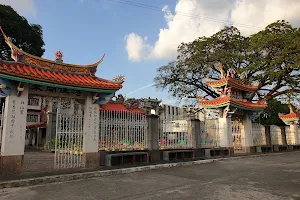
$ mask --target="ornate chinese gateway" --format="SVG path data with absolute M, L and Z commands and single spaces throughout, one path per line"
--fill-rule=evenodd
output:
M 49 60 L 39 57 L 34 56 L 23 51 L 11 42 L 0 26 L 0 30 L 5 41 L 11 49 L 11 56 L 13 61 L 0 60 L 0 97 L 5 100 L 5 106 L 2 114 L 3 130 L 0 135 L 1 152 L 0 156 L 1 170 L 5 173 L 8 171 L 14 172 L 22 170 L 22 165 L 24 158 L 24 145 L 28 148 L 36 148 L 55 151 L 55 167 L 60 168 L 79 167 L 87 165 L 97 161 L 98 144 L 99 136 L 99 105 L 107 104 L 114 95 L 116 91 L 122 88 L 124 77 L 120 75 L 111 80 L 102 79 L 96 76 L 97 66 L 104 60 L 104 54 L 100 60 L 93 64 L 87 65 L 80 65 L 68 64 L 63 62 L 63 55 L 61 51 L 57 51 L 55 55 L 55 60 Z
M 251 120 L 254 120 L 267 106 L 261 99 L 256 103 L 252 102 L 252 98 L 257 90 L 259 88 L 255 85 L 248 85 L 243 82 L 244 75 L 237 75 L 233 69 L 229 70 L 227 74 L 225 74 L 220 63 L 219 68 L 221 75 L 220 79 L 216 80 L 206 79 L 206 84 L 215 90 L 215 91 L 221 95 L 217 98 L 211 99 L 199 97 L 198 101 L 201 106 L 206 109 L 211 109 L 215 110 L 219 117 L 219 129 L 220 147 L 233 147 L 235 152 L 243 152 L 250 151 L 250 147 L 253 146 L 252 133 L 252 127 Z
M 300 136 L 298 128 L 299 121 L 300 119 L 300 115 L 295 112 L 294 111 L 292 106 L 289 102 L 289 106 L 290 112 L 289 114 L 284 114 L 278 113 L 279 117 L 285 124 L 289 126 L 290 127 L 286 128 L 286 134 L 287 144 L 290 145 L 298 145 L 300 141 Z

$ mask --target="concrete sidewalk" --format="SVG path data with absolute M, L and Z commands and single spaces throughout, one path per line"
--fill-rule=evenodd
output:
M 69 174 L 51 175 L 48 176 L 44 174 L 40 174 L 40 177 L 38 173 L 36 177 L 29 177 L 31 178 L 22 177 L 22 175 L 18 176 L 13 177 L 14 180 L 10 180 L 8 179 L 4 180 L 0 180 L 0 189 L 3 188 L 21 187 L 28 186 L 38 185 L 57 182 L 62 182 L 85 179 L 108 176 L 120 174 L 126 174 L 130 173 L 147 171 L 157 169 L 167 168 L 174 167 L 187 166 L 203 164 L 221 161 L 242 159 L 258 157 L 267 156 L 274 156 L 286 154 L 299 154 L 300 152 L 298 151 L 294 152 L 272 153 L 239 156 L 222 158 L 201 160 L 184 162 L 171 163 L 151 165 L 135 167 L 106 170 L 88 171 L 85 169 L 81 169 L 79 173 L 77 170 L 69 171 Z M 16 179 L 18 177 L 21 179 Z

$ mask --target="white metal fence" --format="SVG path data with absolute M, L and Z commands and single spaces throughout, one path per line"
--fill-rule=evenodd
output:
M 160 126 L 159 141 L 159 145 L 160 149 L 184 149 L 193 148 L 192 139 L 191 125 L 191 121 L 189 120 L 177 120 L 173 121 L 161 121 Z
M 146 117 L 143 113 L 139 113 L 126 111 L 109 111 L 103 110 L 105 111 L 100 111 L 100 121 L 99 146 L 98 144 L 99 150 L 112 151 L 121 151 L 138 150 L 142 150 L 147 149 L 147 127 L 148 125 Z
M 281 130 L 281 128 L 275 125 L 271 125 L 270 128 L 271 144 L 274 145 L 283 145 L 282 135 Z
M 219 123 L 218 119 L 206 119 L 205 121 L 201 122 L 201 147 L 204 148 L 214 147 L 218 147 L 220 143 L 219 128 Z
M 60 169 L 63 168 L 73 168 L 82 167 L 83 133 L 83 114 L 74 114 L 74 105 L 76 104 L 74 99 L 61 99 L 58 104 L 56 118 L 56 132 L 55 147 L 55 151 L 54 168 Z
M 266 145 L 266 141 L 265 128 L 264 126 L 258 123 L 252 123 L 253 140 L 253 145 L 256 146 Z

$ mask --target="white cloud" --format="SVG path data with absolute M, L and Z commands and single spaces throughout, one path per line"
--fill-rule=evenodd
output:
M 0 4 L 9 5 L 19 13 L 19 14 L 24 15 L 30 15 L 35 16 L 36 14 L 36 10 L 34 2 L 34 0 L 0 0 Z
M 128 59 L 132 61 L 139 61 L 146 57 L 147 55 L 150 51 L 150 45 L 147 44 L 147 37 L 143 38 L 138 35 L 134 33 L 131 33 L 125 37 L 126 42 L 127 40 L 126 49 L 128 53 Z
M 245 24 L 254 26 L 259 27 L 264 27 L 269 24 L 278 20 L 285 20 L 290 22 L 294 26 L 299 26 L 300 24 L 299 12 L 300 8 L 300 0 L 262 0 L 264 1 L 258 0 L 243 0 L 235 5 L 232 11 L 231 20 L 240 24 Z M 243 34 L 247 35 L 252 34 L 260 30 L 257 29 L 250 29 L 243 26 L 236 25 L 242 32 Z
M 132 61 L 139 61 L 147 59 L 175 58 L 178 45 L 183 42 L 190 42 L 201 36 L 209 36 L 220 30 L 229 21 L 234 22 L 234 25 L 239 28 L 244 35 L 248 35 L 256 32 L 267 25 L 278 20 L 284 19 L 296 26 L 300 26 L 300 20 L 297 16 L 300 9 L 300 0 L 289 0 L 288 3 L 284 0 L 222 0 L 179 0 L 175 8 L 175 15 L 171 12 L 168 6 L 164 6 L 162 10 L 165 13 L 164 18 L 167 24 L 167 28 L 163 28 L 159 30 L 158 39 L 154 44 L 148 44 L 146 39 L 133 32 L 126 36 L 126 48 L 128 55 L 128 59 Z

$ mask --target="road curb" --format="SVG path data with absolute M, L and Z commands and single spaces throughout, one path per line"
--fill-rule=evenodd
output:
M 252 155 L 232 157 L 219 158 L 213 159 L 201 160 L 185 162 L 172 163 L 153 165 L 137 167 L 118 169 L 108 170 L 89 172 L 78 173 L 61 175 L 48 176 L 33 178 L 23 179 L 8 181 L 0 182 L 0 189 L 7 188 L 21 187 L 39 185 L 45 184 L 47 183 L 64 182 L 76 180 L 92 178 L 109 176 L 123 174 L 127 174 L 136 172 L 140 172 L 158 169 L 175 167 L 197 165 L 211 163 L 221 161 L 239 160 L 240 159 L 260 157 L 267 156 L 272 156 L 285 154 L 300 153 L 298 152 L 286 152 L 284 153 L 276 153 L 264 154 Z

